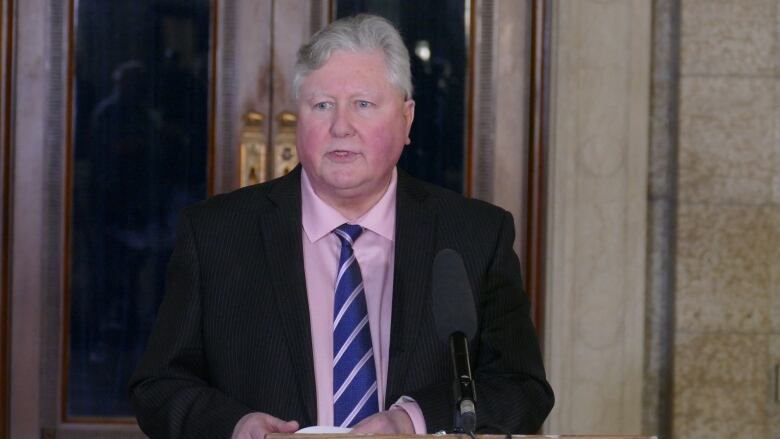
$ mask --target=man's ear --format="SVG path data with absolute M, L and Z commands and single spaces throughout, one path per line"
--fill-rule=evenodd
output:
M 410 144 L 411 142 L 409 135 L 414 117 L 415 101 L 411 99 L 409 99 L 404 102 L 403 106 L 403 116 L 405 121 L 407 134 L 406 145 Z

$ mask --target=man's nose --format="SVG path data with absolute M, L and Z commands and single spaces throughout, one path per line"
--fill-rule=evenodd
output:
M 333 114 L 333 118 L 331 126 L 331 135 L 335 137 L 344 137 L 351 136 L 355 131 L 352 122 L 352 115 L 349 110 L 349 109 L 344 106 L 339 106 Z

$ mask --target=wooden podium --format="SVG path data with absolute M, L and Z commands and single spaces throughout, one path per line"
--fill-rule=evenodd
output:
M 445 434 L 447 435 L 356 435 L 334 434 L 271 434 L 267 436 L 270 439 L 354 439 L 359 438 L 384 439 L 470 439 L 469 435 Z M 603 435 L 599 436 L 593 435 L 511 435 L 512 439 L 520 438 L 541 439 L 643 439 L 648 439 L 655 438 L 655 436 L 615 435 Z M 481 435 L 476 435 L 477 439 L 508 439 L 505 435 Z

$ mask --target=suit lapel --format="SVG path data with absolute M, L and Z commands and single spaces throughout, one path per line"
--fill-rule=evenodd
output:
M 429 301 L 430 277 L 434 249 L 435 215 L 430 208 L 426 208 L 425 203 L 429 193 L 420 184 L 403 172 L 399 170 L 396 210 L 395 260 L 390 349 L 385 407 L 393 403 L 387 399 L 401 394 L 403 387 L 403 379 L 409 366 L 408 360 L 418 334 L 426 303 Z
M 306 288 L 302 244 L 300 177 L 300 166 L 281 180 L 269 191 L 269 197 L 276 205 L 276 209 L 270 209 L 260 215 L 260 224 L 265 256 L 272 284 L 272 295 L 281 317 L 281 329 L 287 337 L 293 372 L 297 379 L 310 423 L 316 423 L 316 397 L 307 292 Z

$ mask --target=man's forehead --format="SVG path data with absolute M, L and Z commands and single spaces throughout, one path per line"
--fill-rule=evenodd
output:
M 384 75 L 380 77 L 371 76 L 367 77 L 351 77 L 347 78 L 340 75 L 332 74 L 330 75 L 319 75 L 314 77 L 310 76 L 303 80 L 301 90 L 301 96 L 305 98 L 309 96 L 328 95 L 334 95 L 334 94 L 354 96 L 361 95 L 373 95 L 385 93 L 396 89 L 393 85 Z

